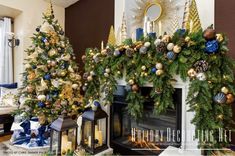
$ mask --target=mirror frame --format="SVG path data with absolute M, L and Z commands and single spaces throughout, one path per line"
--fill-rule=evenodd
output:
M 144 15 L 147 16 L 147 12 L 150 7 L 154 5 L 156 5 L 160 7 L 160 12 L 159 16 L 158 16 L 153 20 L 151 21 L 155 22 L 156 21 L 161 17 L 162 13 L 162 6 L 158 3 L 156 2 L 152 2 L 154 3 L 150 3 L 146 6 L 145 10 Z

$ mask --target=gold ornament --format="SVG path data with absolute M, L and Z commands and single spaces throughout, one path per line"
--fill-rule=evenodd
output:
M 171 39 L 171 36 L 169 35 L 164 35 L 162 39 L 163 42 L 169 43 Z
M 141 68 L 144 72 L 146 70 L 146 66 L 142 66 Z
M 71 59 L 71 55 L 69 54 L 65 54 L 67 55 L 62 55 L 62 60 L 69 61 Z
M 222 42 L 224 39 L 222 34 L 216 34 L 216 38 L 218 42 Z
M 189 42 L 191 40 L 189 36 L 188 35 L 185 39 L 185 42 Z
M 88 76 L 87 79 L 89 82 L 93 80 L 93 77 L 92 76 Z
M 196 71 L 192 68 L 190 69 L 189 69 L 188 73 L 189 77 L 193 78 L 194 77 L 197 75 Z
M 115 27 L 111 26 L 109 35 L 108 40 L 108 44 L 112 45 L 116 45 L 116 39 L 115 35 L 114 28 Z
M 223 94 L 228 94 L 229 91 L 227 87 L 222 87 L 221 90 L 221 92 L 225 93 Z
M 235 99 L 234 95 L 233 94 L 229 94 L 227 95 L 226 96 L 227 99 L 226 103 L 229 104 L 233 103 Z
M 65 72 L 67 71 L 61 71 L 60 74 L 60 76 L 64 77 L 67 73 Z
M 59 94 L 59 98 L 61 99 L 65 99 L 64 98 L 63 94 Z
M 176 45 L 175 45 L 173 49 L 173 52 L 176 53 L 180 53 L 182 48 L 180 46 Z
M 156 63 L 156 69 L 161 70 L 163 67 L 162 63 Z
M 136 84 L 135 83 L 132 87 L 132 90 L 135 92 L 137 92 L 139 89 L 138 85 Z
M 27 88 L 27 92 L 32 93 L 34 90 L 33 86 L 29 85 L 30 86 L 27 86 L 26 90 Z
M 57 50 L 53 49 L 51 49 L 48 53 L 49 56 L 51 57 L 57 54 L 58 53 Z
M 164 71 L 160 69 L 161 70 L 157 70 L 156 73 L 156 75 L 159 76 L 163 74 L 164 72 Z
M 134 80 L 132 79 L 131 79 L 127 82 L 131 85 L 135 84 L 134 83 Z
M 36 75 L 34 72 L 30 72 L 28 76 L 28 79 L 31 80 L 35 79 Z
M 221 114 L 216 117 L 221 120 L 222 120 L 224 116 Z

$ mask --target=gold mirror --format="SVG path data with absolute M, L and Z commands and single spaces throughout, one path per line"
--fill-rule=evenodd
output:
M 160 18 L 160 17 L 162 13 L 162 8 L 160 4 L 158 3 L 151 3 L 146 7 L 145 12 L 145 16 L 150 17 L 148 18 L 152 21 L 155 21 Z

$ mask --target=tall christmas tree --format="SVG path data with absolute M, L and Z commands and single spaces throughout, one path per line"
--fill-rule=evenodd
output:
M 64 32 L 58 22 L 54 17 L 52 5 L 50 2 L 50 6 L 46 13 L 43 14 L 43 19 L 44 21 L 42 25 L 36 28 L 36 32 L 32 38 L 32 45 L 26 50 L 28 57 L 25 64 L 25 71 L 23 74 L 23 86 L 21 89 L 21 94 L 25 99 L 23 105 L 23 111 L 29 116 L 37 116 L 47 118 L 49 123 L 59 116 L 60 114 L 65 113 L 68 115 L 76 115 L 81 108 L 82 110 L 82 98 L 80 94 L 81 78 L 78 72 L 78 68 L 72 48 L 69 42 L 68 38 L 65 37 Z
M 193 27 L 191 29 L 191 32 L 197 32 L 202 29 L 200 20 L 197 8 L 197 5 L 195 0 L 192 0 L 190 7 L 189 16 L 189 22 L 192 22 L 192 25 L 189 27 Z
M 115 35 L 114 28 L 115 27 L 111 26 L 109 35 L 108 40 L 108 44 L 112 45 L 116 45 L 116 39 Z

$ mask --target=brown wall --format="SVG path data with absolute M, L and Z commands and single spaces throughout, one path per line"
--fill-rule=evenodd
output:
M 107 41 L 111 25 L 114 25 L 114 0 L 81 0 L 69 7 L 65 9 L 65 29 L 66 35 L 70 40 L 71 45 L 72 44 L 73 48 L 81 68 L 82 66 L 83 68 L 83 64 L 81 64 L 81 56 L 85 53 L 85 49 L 91 47 L 100 47 L 102 39 L 105 43 Z
M 229 40 L 229 47 L 230 51 L 229 54 L 234 60 L 235 58 L 235 0 L 215 0 L 215 24 L 217 32 L 223 32 L 228 36 Z M 235 121 L 235 104 L 233 104 L 234 119 Z M 233 135 L 233 144 L 235 144 L 235 132 Z

